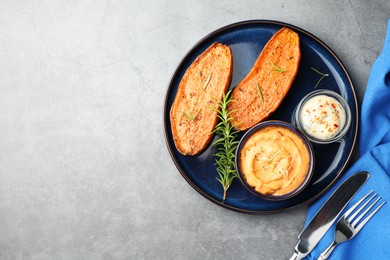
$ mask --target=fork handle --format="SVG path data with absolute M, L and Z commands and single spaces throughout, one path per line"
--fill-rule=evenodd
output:
M 336 241 L 334 241 L 323 251 L 318 259 L 319 260 L 323 260 L 328 259 L 328 258 L 333 251 L 334 249 L 338 244 Z

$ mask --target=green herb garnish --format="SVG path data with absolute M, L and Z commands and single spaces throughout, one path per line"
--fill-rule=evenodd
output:
M 270 59 L 270 62 L 274 68 L 278 73 L 279 74 L 285 72 L 286 70 L 276 66 Z
M 199 109 L 199 110 L 194 116 L 191 111 L 189 115 L 182 111 L 183 116 L 190 120 L 190 121 L 194 121 L 198 115 L 201 109 Z
M 258 92 L 259 97 L 262 103 L 264 103 L 264 101 L 261 89 L 257 81 L 256 84 L 256 85 Z
M 230 96 L 231 90 L 222 97 L 222 99 L 218 99 L 218 108 L 209 107 L 218 112 L 218 116 L 220 119 L 220 121 L 212 132 L 216 134 L 221 137 L 212 144 L 216 147 L 218 147 L 218 151 L 215 155 L 217 158 L 215 163 L 219 177 L 216 179 L 222 184 L 223 190 L 223 202 L 226 198 L 227 191 L 235 178 L 237 177 L 235 161 L 235 151 L 239 142 L 234 139 L 236 139 L 237 131 L 234 130 L 234 126 L 230 124 L 232 119 L 229 115 L 235 111 L 228 111 L 228 104 L 233 101 Z
M 314 88 L 315 90 L 317 87 L 323 79 L 324 77 L 328 77 L 329 75 L 330 74 L 326 74 L 319 71 L 312 67 L 310 67 L 312 70 L 321 75 L 321 76 Z
M 209 83 L 212 76 L 213 71 L 211 71 L 208 77 L 204 86 L 203 85 L 203 90 L 207 87 Z

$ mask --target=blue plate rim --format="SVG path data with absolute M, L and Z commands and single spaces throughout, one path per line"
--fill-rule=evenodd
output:
M 271 214 L 281 212 L 295 208 L 312 203 L 320 197 L 331 187 L 332 187 L 341 176 L 345 169 L 348 165 L 356 145 L 359 126 L 359 112 L 356 94 L 353 82 L 343 63 L 334 51 L 321 40 L 311 33 L 297 26 L 284 22 L 274 20 L 258 19 L 254 19 L 252 20 L 245 20 L 229 24 L 219 28 L 206 35 L 193 45 L 185 54 L 180 61 L 170 79 L 167 89 L 164 101 L 163 118 L 163 129 L 165 142 L 170 156 L 179 172 L 191 187 L 204 197 L 215 204 L 216 204 L 227 209 L 241 213 L 258 215 L 263 214 Z M 173 87 L 173 83 L 182 66 L 188 57 L 193 52 L 207 40 L 222 32 L 244 25 L 275 25 L 289 28 L 297 31 L 309 37 L 325 48 L 336 60 L 342 69 L 350 85 L 355 105 L 356 117 L 356 126 L 352 141 L 352 145 L 348 155 L 343 165 L 338 172 L 335 177 L 323 190 L 312 197 L 298 204 L 278 209 L 270 210 L 253 210 L 236 207 L 226 204 L 212 197 L 194 183 L 181 166 L 173 151 L 174 147 L 171 146 L 169 138 L 167 123 L 168 123 L 167 114 L 169 95 Z

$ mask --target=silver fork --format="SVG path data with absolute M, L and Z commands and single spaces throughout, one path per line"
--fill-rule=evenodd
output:
M 354 237 L 362 228 L 385 203 L 385 200 L 377 207 L 363 220 L 358 224 L 358 223 L 367 213 L 379 200 L 381 198 L 380 196 L 369 206 L 360 214 L 359 214 L 367 205 L 377 194 L 375 193 L 361 206 L 350 216 L 350 214 L 373 192 L 371 191 L 361 199 L 355 204 L 341 217 L 337 223 L 335 233 L 334 241 L 330 244 L 328 248 L 323 251 L 318 259 L 319 260 L 329 259 L 328 258 L 334 249 L 337 245 L 350 239 Z

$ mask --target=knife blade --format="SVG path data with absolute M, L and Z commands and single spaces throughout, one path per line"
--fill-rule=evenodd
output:
M 351 176 L 340 185 L 333 193 L 304 229 L 298 236 L 299 240 L 298 244 L 296 245 L 294 254 L 289 260 L 298 260 L 303 258 L 309 254 L 314 248 L 338 217 L 347 204 L 367 180 L 370 176 L 369 172 L 362 171 Z

